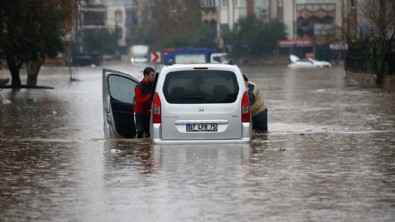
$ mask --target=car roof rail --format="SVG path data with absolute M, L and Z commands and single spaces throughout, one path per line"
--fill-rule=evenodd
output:
M 174 61 L 171 59 L 169 59 L 166 64 L 168 66 L 174 65 Z

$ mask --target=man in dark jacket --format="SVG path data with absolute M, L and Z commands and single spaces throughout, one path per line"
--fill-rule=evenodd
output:
M 252 120 L 253 128 L 254 132 L 261 133 L 267 132 L 268 130 L 268 111 L 264 101 L 264 99 L 255 83 L 248 80 L 248 78 L 244 73 L 243 76 L 247 89 L 250 105 Z
M 154 69 L 150 67 L 146 67 L 143 72 L 144 78 L 138 84 L 134 89 L 135 93 L 135 102 L 134 109 L 136 124 L 136 128 L 137 138 L 150 137 L 150 128 L 149 124 L 150 120 L 151 96 L 152 84 L 155 78 L 156 73 Z

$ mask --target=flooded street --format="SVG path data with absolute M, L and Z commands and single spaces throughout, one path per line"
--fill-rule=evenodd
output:
M 101 68 L 110 68 L 130 73 L 138 79 L 142 78 L 142 67 L 113 63 L 93 68 L 73 68 L 71 76 L 79 81 L 70 81 L 69 68 L 43 67 L 38 79 L 38 85 L 53 86 L 55 89 L 23 89 L 16 91 L 5 89 L 0 91 L 5 99 L 4 104 L 0 104 L 0 221 L 169 221 L 395 221 L 395 93 L 388 93 L 379 89 L 367 89 L 346 85 L 343 67 L 323 69 L 290 69 L 278 66 L 240 66 L 242 71 L 260 87 L 269 111 L 269 134 L 254 134 L 252 145 L 152 145 L 148 139 L 104 139 L 103 126 Z M 1 69 L 0 78 L 10 77 L 6 69 Z M 26 75 L 21 79 L 25 83 Z

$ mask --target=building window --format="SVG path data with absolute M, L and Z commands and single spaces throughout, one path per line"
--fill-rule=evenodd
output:
M 283 7 L 283 0 L 277 0 L 278 7 Z
M 83 13 L 83 25 L 86 26 L 92 26 L 90 25 L 99 26 L 104 26 L 105 24 L 105 13 L 101 11 L 100 12 L 96 11 L 89 11 Z
M 201 6 L 203 8 L 212 8 L 216 6 L 215 0 L 200 0 Z
M 115 23 L 117 24 L 121 24 L 123 20 L 123 16 L 122 11 L 118 9 L 118 10 L 115 11 L 114 20 L 115 18 Z
M 107 0 L 107 4 L 109 4 L 115 6 L 136 6 L 138 5 L 138 1 L 136 0 L 113 0 L 109 1 Z
M 296 7 L 297 11 L 301 12 L 302 11 L 308 11 L 313 12 L 321 10 L 327 11 L 331 11 L 336 9 L 336 4 L 325 3 L 321 4 L 313 4 L 310 3 L 306 4 L 297 4 Z
M 240 7 L 246 7 L 247 5 L 246 0 L 235 0 L 235 6 Z
M 351 7 L 354 8 L 355 8 L 355 0 L 351 0 Z
M 266 3 L 266 0 L 254 0 L 254 7 L 257 8 L 267 8 L 265 7 Z
M 228 7 L 229 3 L 228 5 L 228 0 L 221 0 L 221 5 L 224 7 Z
M 127 11 L 126 14 L 126 18 L 125 25 L 137 25 L 138 23 L 138 19 L 137 15 L 135 11 Z

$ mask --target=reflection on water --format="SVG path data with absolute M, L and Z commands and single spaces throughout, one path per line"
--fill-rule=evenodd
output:
M 39 78 L 39 84 L 54 86 L 53 90 L 22 89 L 18 91 L 2 90 L 1 94 L 12 102 L 0 107 L 0 221 L 291 221 L 392 221 L 395 215 L 395 95 L 375 89 L 363 89 L 345 86 L 342 68 L 301 70 L 262 66 L 240 67 L 261 89 L 269 108 L 269 134 L 254 134 L 251 145 L 152 145 L 148 139 L 105 139 L 102 129 L 101 68 L 75 68 L 72 76 L 80 81 L 69 82 L 68 69 L 45 67 Z M 119 64 L 109 64 L 105 67 L 126 71 L 138 78 L 142 77 L 140 68 Z

